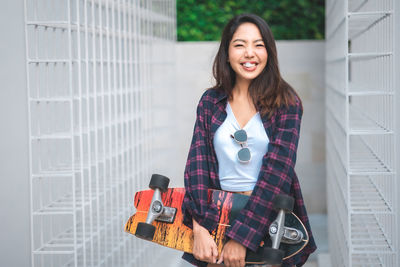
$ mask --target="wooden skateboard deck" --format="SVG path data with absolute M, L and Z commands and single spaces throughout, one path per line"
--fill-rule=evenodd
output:
M 170 223 L 155 221 L 152 223 L 156 228 L 154 236 L 152 241 L 163 246 L 190 253 L 192 253 L 193 245 L 193 234 L 192 229 L 183 224 L 183 215 L 181 209 L 185 192 L 185 188 L 169 188 L 166 192 L 162 193 L 162 201 L 165 207 L 172 207 L 177 209 L 174 222 Z M 216 204 L 220 215 L 218 225 L 214 232 L 211 233 L 216 243 L 219 253 L 221 253 L 225 240 L 225 234 L 230 224 L 246 204 L 249 197 L 245 195 L 218 190 L 209 190 L 208 195 L 209 201 Z M 135 193 L 134 204 L 137 210 L 135 214 L 130 217 L 125 226 L 125 231 L 132 234 L 135 234 L 138 223 L 146 221 L 147 214 L 152 200 L 153 190 L 149 189 Z M 303 224 L 295 214 L 291 213 L 287 213 L 285 217 L 285 226 L 295 228 L 303 232 L 303 241 L 297 244 L 280 244 L 280 249 L 285 251 L 284 259 L 291 257 L 299 252 L 308 242 L 308 234 Z M 262 256 L 262 245 L 271 246 L 271 241 L 268 236 L 260 245 L 260 249 L 256 253 L 248 250 L 246 256 L 246 263 L 258 264 L 263 263 Z

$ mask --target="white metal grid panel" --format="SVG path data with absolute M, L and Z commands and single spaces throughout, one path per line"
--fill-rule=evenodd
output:
M 171 65 L 174 57 L 172 48 L 169 53 L 155 54 L 153 48 L 172 47 L 176 40 L 175 1 L 103 0 L 25 0 L 26 46 L 27 57 L 30 152 L 32 266 L 148 266 L 155 258 L 153 247 L 123 232 L 124 223 L 133 212 L 133 193 L 140 188 L 146 188 L 153 168 L 153 144 L 154 137 L 152 95 L 158 90 L 174 90 L 166 79 L 163 88 L 154 86 L 152 79 L 155 64 Z
M 397 242 L 398 218 L 397 196 L 399 192 L 396 176 L 395 160 L 399 152 L 395 150 L 395 133 L 400 130 L 395 128 L 395 86 L 394 55 L 395 51 L 394 38 L 395 29 L 393 0 L 326 0 L 326 107 L 328 202 L 329 232 L 332 266 L 399 266 Z

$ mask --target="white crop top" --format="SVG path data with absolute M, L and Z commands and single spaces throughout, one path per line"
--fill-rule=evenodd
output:
M 257 112 L 247 123 L 243 128 L 247 134 L 247 147 L 249 148 L 251 155 L 251 160 L 247 163 L 241 163 L 237 158 L 237 154 L 241 147 L 231 136 L 236 131 L 240 129 L 240 126 L 235 117 L 228 101 L 226 108 L 227 117 L 217 130 L 214 136 L 213 142 L 219 166 L 219 179 L 222 190 L 231 191 L 248 191 L 253 189 L 257 181 L 259 172 L 262 164 L 262 160 L 267 151 L 269 140 L 262 122 L 260 114 Z

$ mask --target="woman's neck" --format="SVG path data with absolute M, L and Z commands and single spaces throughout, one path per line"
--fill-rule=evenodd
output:
M 248 98 L 249 96 L 248 92 L 249 86 L 251 81 L 247 80 L 239 80 L 237 79 L 234 87 L 232 93 L 234 98 Z

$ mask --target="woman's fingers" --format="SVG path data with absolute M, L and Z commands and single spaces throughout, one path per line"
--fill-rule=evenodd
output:
M 193 254 L 196 259 L 207 262 L 212 263 L 216 263 L 216 262 L 218 258 L 218 251 L 215 242 L 204 243 L 196 242 L 195 243 L 193 249 Z
M 194 236 L 193 253 L 194 257 L 199 260 L 211 263 L 215 263 L 217 260 L 218 256 L 218 252 L 216 244 L 214 240 L 210 234 L 207 229 L 198 224 L 194 219 L 193 222 L 193 226 L 194 224 L 193 232 Z
M 224 261 L 224 265 L 228 267 L 244 267 L 245 265 L 245 261 L 246 249 L 244 246 L 233 240 L 229 240 L 225 245 L 222 252 L 224 256 L 223 261 Z
M 208 248 L 203 248 L 195 250 L 193 252 L 194 257 L 198 260 L 209 262 L 213 261 L 212 260 L 212 253 L 211 248 L 207 249 Z
M 241 260 L 240 258 L 239 265 L 241 267 L 245 267 L 245 260 L 243 257 Z

